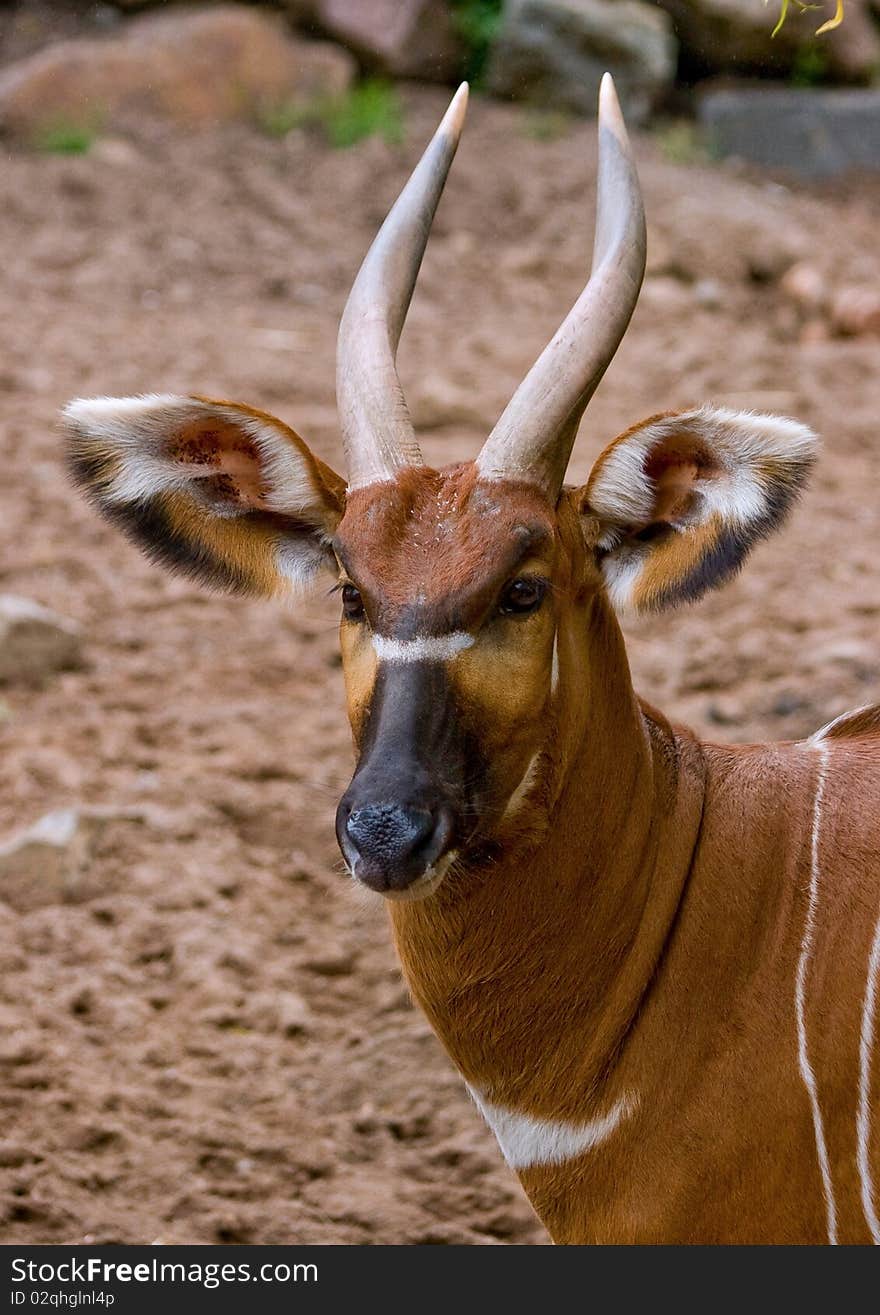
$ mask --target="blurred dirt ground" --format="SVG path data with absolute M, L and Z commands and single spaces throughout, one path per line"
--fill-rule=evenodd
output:
M 136 142 L 102 141 L 88 157 L 0 156 L 0 447 L 0 590 L 31 596 L 81 622 L 89 664 L 34 690 L 11 686 L 2 693 L 0 837 L 68 803 L 147 809 L 144 820 L 112 819 L 101 832 L 82 900 L 18 915 L 0 903 L 0 1202 L 4 1242 L 542 1242 L 544 1235 L 426 1024 L 407 1003 L 380 905 L 358 897 L 341 874 L 333 836 L 333 808 L 351 768 L 335 635 L 336 599 L 288 607 L 210 597 L 159 572 L 97 519 L 65 482 L 55 412 L 71 395 L 193 390 L 250 401 L 290 420 L 326 459 L 339 462 L 333 395 L 335 327 L 359 260 L 442 107 L 441 92 L 410 96 L 404 149 L 373 141 L 336 153 L 305 132 L 275 142 L 243 127 L 185 140 L 155 132 Z M 759 549 L 743 578 L 697 608 L 629 627 L 637 686 L 651 700 L 714 739 L 798 738 L 842 710 L 880 697 L 879 338 L 830 339 L 802 326 L 778 279 L 793 259 L 809 259 L 831 286 L 878 287 L 877 185 L 810 195 L 709 166 L 671 164 L 646 140 L 638 146 L 651 226 L 651 275 L 629 336 L 586 418 L 572 473 L 583 478 L 598 448 L 636 418 L 697 399 L 795 414 L 824 433 L 825 453 L 812 489 L 782 536 Z M 540 141 L 527 115 L 477 101 L 437 222 L 401 351 L 401 370 L 429 457 L 438 463 L 471 455 L 581 286 L 591 241 L 594 129 L 585 123 Z

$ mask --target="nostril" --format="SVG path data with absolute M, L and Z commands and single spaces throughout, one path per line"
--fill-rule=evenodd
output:
M 433 814 L 427 809 L 405 808 L 396 804 L 384 803 L 352 809 L 345 824 L 346 833 L 363 857 L 393 862 L 414 856 L 432 837 L 435 824 Z

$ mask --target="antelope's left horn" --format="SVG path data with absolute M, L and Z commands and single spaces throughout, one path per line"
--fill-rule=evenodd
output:
M 397 372 L 396 353 L 405 317 L 410 303 L 434 214 L 461 135 L 469 90 L 465 82 L 456 93 L 438 129 L 367 253 L 352 289 L 341 320 L 337 348 L 337 400 L 350 489 L 392 478 L 402 466 L 423 464 Z
M 585 289 L 564 322 L 515 393 L 483 447 L 477 463 L 483 478 L 517 478 L 541 486 L 554 501 L 560 492 L 582 414 L 613 357 L 635 309 L 645 269 L 646 237 L 643 203 L 633 156 L 612 78 L 606 72 L 600 88 L 598 128 L 599 136 L 598 194 L 592 272 Z

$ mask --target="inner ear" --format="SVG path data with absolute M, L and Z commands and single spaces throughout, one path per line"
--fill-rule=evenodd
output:
M 780 524 L 804 483 L 815 458 L 817 439 L 807 427 L 791 419 L 703 406 L 689 411 L 659 414 L 637 424 L 615 439 L 598 457 L 585 488 L 578 491 L 578 505 L 589 544 L 594 550 L 615 608 L 646 610 L 696 598 L 737 571 L 751 548 Z
M 189 478 L 195 482 L 192 487 L 193 496 L 219 514 L 233 514 L 248 510 L 274 511 L 270 488 L 266 477 L 265 458 L 259 450 L 256 441 L 240 427 L 217 416 L 195 416 L 168 443 L 167 458 L 186 469 Z
M 677 434 L 659 443 L 647 453 L 643 467 L 644 475 L 653 485 L 653 502 L 648 523 L 632 526 L 637 534 L 656 525 L 684 525 L 697 514 L 700 495 L 700 484 L 718 477 L 721 469 L 704 443 L 691 434 Z

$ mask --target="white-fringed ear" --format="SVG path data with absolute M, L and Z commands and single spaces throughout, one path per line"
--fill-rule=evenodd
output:
M 735 573 L 754 544 L 777 529 L 803 486 L 816 457 L 818 441 L 812 431 L 795 420 L 705 407 L 650 418 L 621 435 L 599 456 L 586 486 L 577 494 L 580 513 L 590 519 L 593 541 L 611 601 L 617 610 L 658 610 L 697 598 Z
M 270 594 L 307 586 L 322 565 L 334 563 L 328 541 L 344 511 L 345 481 L 315 457 L 294 431 L 270 415 L 239 404 L 196 397 L 153 395 L 126 399 L 100 398 L 74 401 L 64 410 L 72 475 L 99 509 L 157 560 L 215 586 L 242 592 Z

